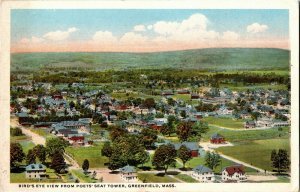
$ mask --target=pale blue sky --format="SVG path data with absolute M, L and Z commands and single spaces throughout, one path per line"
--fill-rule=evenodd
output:
M 288 10 L 221 10 L 223 9 L 215 10 L 131 10 L 133 9 L 125 10 L 40 10 L 13 10 L 11 14 L 12 21 L 11 25 L 12 35 L 12 41 L 18 40 L 24 37 L 41 36 L 49 31 L 64 30 L 68 29 L 70 27 L 75 27 L 81 30 L 72 35 L 72 38 L 79 39 L 88 39 L 97 31 L 104 30 L 111 31 L 114 35 L 119 36 L 131 30 L 135 25 L 142 24 L 146 25 L 154 23 L 161 20 L 168 21 L 180 21 L 187 18 L 191 15 L 196 13 L 200 13 L 206 16 L 210 22 L 208 28 L 219 32 L 223 32 L 228 30 L 238 32 L 242 34 L 246 32 L 246 26 L 255 22 L 262 24 L 268 25 L 269 29 L 266 34 L 283 37 L 288 37 Z
M 180 9 L 55 9 L 17 9 L 11 11 L 11 39 L 13 52 L 40 51 L 38 50 L 49 51 L 152 51 L 159 51 L 213 47 L 260 47 L 289 48 L 289 15 L 288 10 L 262 9 Z

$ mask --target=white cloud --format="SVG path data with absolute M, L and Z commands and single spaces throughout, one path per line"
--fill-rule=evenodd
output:
M 107 31 L 98 31 L 94 34 L 93 39 L 93 40 L 99 42 L 103 43 L 108 44 L 116 43 L 118 41 L 116 37 L 114 36 L 113 35 L 111 32 Z
M 222 37 L 223 40 L 227 41 L 231 41 L 238 40 L 240 36 L 238 33 L 231 31 L 225 31 L 227 32 L 223 32 Z
M 78 31 L 78 29 L 74 27 L 72 27 L 65 31 L 59 31 L 61 30 L 49 32 L 44 35 L 43 37 L 47 39 L 48 40 L 57 41 L 61 41 L 66 39 L 69 38 L 70 34 L 74 32 Z
M 143 25 L 138 25 L 134 26 L 133 30 L 137 32 L 141 32 L 146 31 L 146 27 Z
M 177 31 L 179 27 L 179 23 L 177 22 L 157 21 L 159 22 L 156 22 L 153 26 L 153 30 L 157 33 L 161 35 L 168 35 L 173 34 Z
M 252 24 L 247 26 L 247 32 L 252 33 L 258 33 L 266 31 L 268 28 L 268 26 L 263 24 L 255 23 Z
M 37 44 L 45 41 L 45 39 L 33 36 L 30 38 L 22 38 L 19 42 L 23 44 L 27 44 L 32 43 Z
M 153 25 L 148 25 L 147 28 L 148 30 L 152 30 L 153 29 Z
M 160 40 L 165 41 L 177 41 L 187 43 L 205 41 L 219 38 L 219 36 L 220 36 L 218 32 L 212 30 L 208 30 L 207 27 L 209 23 L 209 21 L 205 15 L 201 14 L 193 14 L 188 18 L 184 20 L 177 22 L 179 21 L 159 21 L 154 24 L 153 23 L 153 28 L 154 32 L 155 32 L 161 36 L 162 37 L 157 37 L 153 40 L 158 43 Z
M 144 36 L 143 35 L 132 32 L 127 32 L 129 33 L 125 33 L 120 39 L 120 43 L 123 44 L 129 45 L 132 44 L 141 44 L 145 43 L 149 40 L 148 37 Z

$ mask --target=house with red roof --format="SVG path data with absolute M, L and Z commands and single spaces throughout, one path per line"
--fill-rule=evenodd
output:
M 247 179 L 244 169 L 244 166 L 242 165 L 232 165 L 234 166 L 229 166 L 224 168 L 222 171 L 222 181 L 227 182 L 237 182 L 246 181 Z
M 224 144 L 225 142 L 225 138 L 221 135 L 217 133 L 216 133 L 212 135 L 210 139 L 210 143 L 215 144 Z

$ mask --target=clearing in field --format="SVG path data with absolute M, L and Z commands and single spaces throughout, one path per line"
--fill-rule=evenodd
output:
M 79 166 L 81 166 L 85 158 L 86 159 L 89 161 L 90 168 L 100 168 L 104 167 L 104 164 L 108 162 L 108 158 L 101 155 L 101 150 L 103 146 L 103 144 L 99 144 L 99 145 L 88 147 L 82 147 L 78 148 L 72 147 L 68 147 L 66 148 L 66 152 L 69 154 L 78 162 Z
M 169 176 L 165 175 L 159 175 L 151 173 L 138 173 L 138 179 L 144 183 L 177 183 L 178 181 L 174 179 Z
M 244 128 L 244 124 L 245 120 L 239 119 L 235 120 L 231 118 L 217 117 L 206 117 L 202 119 L 211 125 L 213 125 L 223 127 L 235 129 L 242 129 Z
M 256 140 L 252 141 L 242 142 L 231 147 L 221 147 L 217 149 L 215 149 L 219 152 L 237 159 L 253 165 L 260 168 L 265 169 L 272 172 L 273 168 L 271 166 L 271 151 L 274 149 L 278 150 L 279 149 L 284 149 L 288 150 L 288 153 L 290 153 L 290 139 L 269 139 L 267 140 Z

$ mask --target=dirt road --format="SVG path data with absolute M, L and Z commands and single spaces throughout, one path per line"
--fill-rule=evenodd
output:
M 45 145 L 46 141 L 47 140 L 43 137 L 37 134 L 26 128 L 25 128 L 17 122 L 17 119 L 14 119 L 12 117 L 10 122 L 12 127 L 17 127 L 21 128 L 22 132 L 27 136 L 31 137 L 32 142 L 36 145 L 41 144 L 41 145 Z

